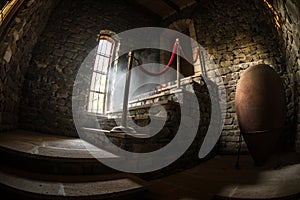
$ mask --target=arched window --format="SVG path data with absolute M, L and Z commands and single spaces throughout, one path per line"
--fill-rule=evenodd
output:
M 108 73 L 112 62 L 115 43 L 113 39 L 111 39 L 109 35 L 103 35 L 100 31 L 99 43 L 97 49 L 96 57 L 93 69 L 93 73 L 92 74 L 89 94 L 88 101 L 87 111 L 93 113 L 99 114 L 103 114 L 105 113 L 105 109 L 107 92 Z

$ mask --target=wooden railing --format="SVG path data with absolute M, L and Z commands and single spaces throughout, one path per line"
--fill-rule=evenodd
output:
M 6 32 L 7 28 L 13 17 L 16 13 L 22 4 L 23 4 L 24 0 L 8 0 L 10 1 L 6 1 L 6 2 L 2 8 L 1 7 L 0 14 L 0 38 L 2 38 L 3 34 Z

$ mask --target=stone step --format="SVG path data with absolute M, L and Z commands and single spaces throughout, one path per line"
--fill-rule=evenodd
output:
M 145 192 L 147 184 L 146 182 L 132 175 L 126 174 L 94 175 L 51 175 L 6 168 L 1 167 L 0 170 L 0 190 L 1 194 L 8 196 L 8 199 L 81 199 L 136 199 L 141 198 L 141 193 Z
M 129 116 L 127 119 L 127 125 L 137 130 L 142 129 L 144 130 L 144 127 L 149 125 L 151 123 L 155 124 L 159 124 L 163 123 L 163 125 L 168 127 L 173 126 L 177 123 L 170 123 L 176 121 L 173 119 L 174 120 L 170 120 L 170 116 L 168 119 L 168 116 L 163 117 L 161 116 L 153 116 L 146 114 L 142 115 L 134 116 Z M 99 124 L 101 129 L 105 130 L 109 130 L 109 131 L 116 126 L 122 125 L 121 124 L 122 118 L 102 118 L 98 119 L 98 121 Z
M 98 148 L 78 138 L 74 138 L 62 136 L 48 135 L 35 132 L 20 130 L 13 131 L 0 133 L 0 155 L 2 159 L 2 165 L 30 170 L 31 171 L 58 174 L 100 174 L 115 173 L 116 171 L 108 167 L 100 162 L 94 157 L 95 155 L 99 158 L 113 160 L 117 158 L 117 156 L 107 151 Z M 89 147 L 88 151 L 86 147 Z

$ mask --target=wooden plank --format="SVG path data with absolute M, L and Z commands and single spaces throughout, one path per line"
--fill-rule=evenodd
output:
M 127 3 L 130 4 L 138 9 L 142 11 L 148 15 L 153 16 L 155 18 L 157 19 L 155 20 L 160 20 L 161 18 L 161 16 L 154 12 L 150 9 L 142 5 L 135 0 L 126 0 Z
M 180 7 L 172 1 L 170 0 L 163 0 L 164 4 L 165 2 L 166 4 L 177 12 L 181 11 L 180 10 Z

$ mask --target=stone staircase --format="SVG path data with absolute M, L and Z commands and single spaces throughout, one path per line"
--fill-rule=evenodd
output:
M 132 128 L 137 132 L 132 134 L 122 133 L 117 133 L 110 131 L 115 127 L 121 125 L 122 112 L 109 113 L 107 118 L 102 116 L 97 119 L 99 126 L 98 128 L 92 127 L 84 127 L 82 133 L 83 131 L 86 140 L 97 146 L 109 149 L 108 140 L 120 148 L 127 151 L 137 153 L 146 153 L 155 151 L 160 149 L 171 143 L 174 137 L 176 136 L 180 123 L 184 123 L 181 125 L 187 129 L 184 130 L 189 131 L 191 127 L 195 126 L 194 119 L 190 117 L 191 120 L 183 122 L 181 120 L 181 116 L 180 103 L 172 101 L 167 99 L 160 99 L 158 101 L 146 103 L 147 99 L 142 105 L 138 105 L 130 107 L 127 122 L 128 127 Z M 138 176 L 143 178 L 160 177 L 181 171 L 195 166 L 205 159 L 199 159 L 198 154 L 206 133 L 209 121 L 209 115 L 201 109 L 201 117 L 197 133 L 192 143 L 189 147 L 178 159 L 168 166 L 160 170 L 144 174 L 139 174 Z M 215 148 L 210 155 L 208 155 L 206 159 L 215 156 Z M 161 111 L 165 109 L 165 113 Z M 182 98 L 183 101 L 187 99 Z M 187 118 L 189 116 L 182 116 Z M 190 108 L 192 113 L 192 108 Z
M 2 160 L 0 168 L 0 191 L 11 199 L 130 199 L 138 197 L 145 191 L 147 183 L 134 175 L 118 172 L 104 165 L 94 158 L 86 148 L 87 147 L 103 159 L 116 159 L 115 155 L 111 153 L 92 146 L 81 139 L 59 136 L 55 136 L 20 130 L 0 133 L 0 153 Z

